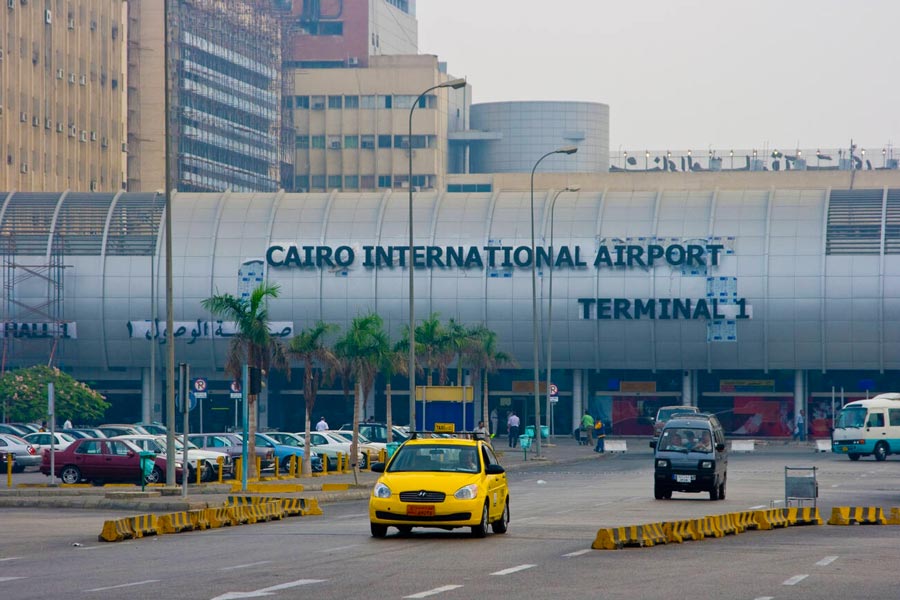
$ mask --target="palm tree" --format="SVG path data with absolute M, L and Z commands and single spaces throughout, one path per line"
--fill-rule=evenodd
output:
M 324 343 L 325 337 L 332 331 L 336 329 L 336 325 L 325 323 L 320 321 L 311 327 L 303 330 L 291 339 L 287 352 L 288 355 L 298 360 L 303 364 L 304 374 L 305 423 L 304 431 L 311 432 L 311 415 L 315 406 L 316 396 L 320 385 L 334 363 L 334 354 Z M 311 474 L 311 436 L 306 434 L 302 470 L 303 474 Z
M 393 375 L 408 373 L 408 340 L 404 343 L 401 339 L 385 357 L 385 361 L 381 367 L 381 371 L 384 375 L 386 380 L 385 392 L 386 396 L 386 410 L 385 419 L 387 427 L 387 442 L 391 443 L 393 439 L 392 430 L 392 394 L 391 379 Z
M 496 371 L 500 368 L 506 366 L 514 367 L 516 363 L 512 356 L 497 349 L 497 334 L 483 325 L 477 325 L 470 330 L 470 343 L 464 355 L 464 361 L 472 371 L 473 381 L 483 377 L 482 386 L 482 409 L 483 416 L 482 420 L 487 424 L 489 420 L 488 409 L 489 392 L 488 387 L 488 374 Z
M 471 331 L 454 319 L 451 318 L 448 322 L 446 329 L 447 354 L 448 364 L 456 359 L 457 367 L 457 372 L 456 385 L 461 387 L 463 384 L 463 369 L 462 356 L 466 349 L 471 344 Z M 446 366 L 443 370 L 442 386 L 446 384 Z
M 239 298 L 229 294 L 217 294 L 201 301 L 201 306 L 212 314 L 234 322 L 236 326 L 236 332 L 230 341 L 225 367 L 226 372 L 236 380 L 241 380 L 243 364 L 259 369 L 263 375 L 272 368 L 287 369 L 287 362 L 283 345 L 269 331 L 270 320 L 266 302 L 270 298 L 277 298 L 280 290 L 277 284 L 262 283 L 253 290 L 248 298 Z M 254 444 L 257 419 L 256 394 L 248 394 L 248 439 L 244 440 L 244 444 Z M 254 460 L 248 462 L 250 478 L 258 477 Z
M 350 373 L 358 392 L 354 403 L 353 430 L 350 453 L 354 461 L 358 454 L 359 423 L 362 405 L 372 388 L 380 367 L 387 361 L 387 356 L 391 353 L 388 337 L 383 328 L 383 319 L 373 312 L 360 317 L 354 318 L 349 329 L 343 337 L 337 341 L 334 348 L 335 354 L 349 365 Z M 358 465 L 354 465 L 354 481 L 358 484 Z
M 416 345 L 415 349 L 417 358 L 421 357 L 421 361 L 426 375 L 426 385 L 430 386 L 432 382 L 432 375 L 434 371 L 440 369 L 445 360 L 448 349 L 447 333 L 439 318 L 439 313 L 433 313 L 416 327 L 415 335 Z

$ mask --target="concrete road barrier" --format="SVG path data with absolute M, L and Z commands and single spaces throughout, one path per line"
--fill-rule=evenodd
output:
M 98 538 L 99 541 L 113 542 L 120 541 L 127 539 L 133 539 L 135 536 L 130 518 L 123 518 L 121 519 L 111 520 L 105 521 L 102 531 Z
M 703 539 L 704 535 L 693 525 L 691 520 L 682 520 L 678 521 L 668 522 L 663 523 L 663 530 L 666 535 L 668 543 L 681 543 L 687 540 L 699 541 Z
M 178 511 L 180 512 L 171 513 L 159 516 L 157 520 L 157 526 L 159 534 L 170 534 L 179 533 L 183 531 L 190 531 L 194 529 L 194 526 L 187 511 Z
M 731 440 L 731 452 L 751 452 L 755 451 L 755 440 Z
M 882 525 L 887 524 L 882 507 L 833 507 L 831 517 L 828 522 L 829 525 L 873 524 Z
M 802 525 L 822 525 L 823 523 L 819 513 L 818 508 L 808 507 L 790 507 L 782 509 L 789 526 Z
M 900 508 L 896 507 L 892 507 L 890 510 L 889 516 L 887 520 L 886 524 L 893 525 L 900 525 Z
M 649 524 L 615 528 L 600 529 L 592 546 L 593 549 L 604 549 L 611 550 L 626 547 L 646 547 L 667 543 L 667 538 L 664 532 L 662 523 Z
M 758 524 L 758 529 L 763 530 L 770 530 L 774 528 L 786 527 L 790 524 L 781 509 L 769 509 L 765 510 L 755 511 L 755 517 Z
M 738 525 L 742 531 L 759 529 L 759 525 L 755 516 L 755 511 L 744 511 L 740 512 L 732 513 L 734 517 L 736 525 Z
M 131 525 L 134 531 L 134 537 L 138 538 L 151 535 L 156 535 L 158 531 L 157 519 L 156 515 L 150 514 L 145 514 L 132 517 L 128 517 L 131 521 Z
M 816 439 L 816 452 L 832 452 L 832 444 L 830 440 Z
M 627 452 L 627 445 L 626 440 L 611 440 L 607 438 L 604 444 L 604 448 L 605 452 L 620 452 L 624 453 Z

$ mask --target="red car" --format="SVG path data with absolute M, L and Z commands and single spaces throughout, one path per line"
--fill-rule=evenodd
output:
M 66 450 L 56 451 L 54 457 L 54 475 L 60 478 L 64 484 L 73 484 L 85 480 L 96 482 L 101 481 L 141 481 L 140 448 L 128 441 L 93 438 L 76 439 Z M 166 462 L 164 457 L 156 457 L 153 469 L 147 479 L 148 484 L 165 481 Z M 43 452 L 40 473 L 50 476 L 50 450 Z M 182 471 L 180 463 L 176 463 L 176 477 L 180 480 Z

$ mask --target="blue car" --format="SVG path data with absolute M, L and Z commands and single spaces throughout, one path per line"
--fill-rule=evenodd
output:
M 291 434 L 277 433 L 267 434 L 256 432 L 256 445 L 263 447 L 272 448 L 279 463 L 279 468 L 281 472 L 286 473 L 289 469 L 291 456 L 298 456 L 297 460 L 302 460 L 304 455 L 303 442 L 295 437 L 281 437 L 284 436 L 291 436 Z M 313 452 L 310 459 L 313 472 L 321 472 L 323 469 L 321 456 Z

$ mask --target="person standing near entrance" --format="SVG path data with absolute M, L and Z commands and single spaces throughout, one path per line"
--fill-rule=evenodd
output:
M 805 421 L 805 412 L 802 408 L 798 413 L 795 424 L 794 436 L 794 440 L 804 441 L 806 440 Z
M 491 437 L 495 437 L 498 432 L 498 412 L 496 406 L 490 413 L 490 417 L 491 429 L 490 433 Z
M 581 420 L 581 427 L 582 431 L 586 436 L 586 445 L 591 446 L 593 443 L 593 438 L 592 438 L 595 422 L 593 418 L 590 414 L 588 410 L 585 410 L 583 416 Z
M 600 417 L 595 420 L 594 430 L 597 440 L 596 445 L 593 451 L 600 453 L 604 453 L 605 449 L 605 440 L 604 425 Z
M 322 416 L 316 426 L 316 430 L 319 431 L 325 431 L 329 429 L 329 426 L 324 417 L 325 416 Z
M 518 443 L 520 420 L 514 411 L 510 411 L 507 423 L 509 440 L 509 447 L 516 448 Z

